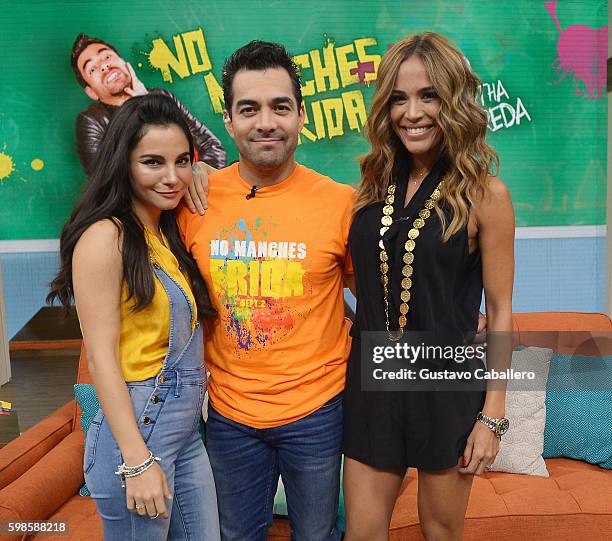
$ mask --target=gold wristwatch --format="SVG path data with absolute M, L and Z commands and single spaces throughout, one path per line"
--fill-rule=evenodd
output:
M 506 418 L 492 418 L 485 415 L 480 411 L 477 415 L 476 420 L 482 423 L 495 433 L 499 440 L 501 440 L 501 436 L 505 434 L 509 427 L 509 420 Z

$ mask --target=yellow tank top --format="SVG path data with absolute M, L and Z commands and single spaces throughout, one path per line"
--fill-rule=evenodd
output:
M 141 311 L 135 312 L 131 310 L 133 299 L 127 302 L 127 289 L 125 285 L 122 289 L 120 312 L 120 339 L 119 350 L 122 369 L 125 381 L 142 381 L 156 375 L 161 369 L 168 350 L 170 322 L 170 303 L 164 288 L 158 278 L 154 274 L 155 291 L 151 304 Z M 188 280 L 179 267 L 178 261 L 168 247 L 152 231 L 144 229 L 151 256 L 161 267 L 184 290 L 192 305 L 194 312 L 192 327 L 194 329 L 197 318 L 195 301 Z

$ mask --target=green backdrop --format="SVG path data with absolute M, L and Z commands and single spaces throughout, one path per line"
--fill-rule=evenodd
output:
M 100 2 L 3 1 L 0 15 L 1 27 L 2 75 L 0 82 L 0 240 L 57 238 L 84 182 L 75 151 L 74 122 L 77 113 L 91 103 L 73 77 L 69 62 L 70 47 L 80 31 L 110 41 L 133 66 L 145 85 L 167 87 L 224 142 L 230 162 L 238 156 L 224 129 L 215 94 L 215 82 L 220 82 L 223 60 L 229 53 L 254 38 L 282 42 L 301 62 L 309 124 L 297 152 L 298 160 L 343 182 L 356 184 L 359 174 L 356 157 L 367 149 L 361 128 L 373 89 L 369 83 L 379 59 L 390 44 L 408 34 L 429 29 L 445 34 L 458 44 L 486 86 L 482 104 L 491 110 L 489 139 L 501 157 L 501 176 L 511 189 L 519 226 L 599 225 L 605 222 L 606 188 L 607 104 L 604 85 L 607 50 L 607 2 L 560 0 L 556 4 L 530 0 L 509 2 L 469 1 L 371 1 L 337 0 L 332 2 L 298 1 L 108 1 Z

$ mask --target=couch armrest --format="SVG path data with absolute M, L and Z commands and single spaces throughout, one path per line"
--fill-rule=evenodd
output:
M 84 437 L 81 431 L 71 433 L 62 441 L 16 480 L 0 491 L 0 520 L 32 520 L 37 521 L 47 519 L 68 500 L 76 494 L 84 482 L 83 471 Z
M 6 487 L 30 468 L 71 433 L 73 420 L 74 406 L 74 401 L 70 401 L 23 433 L 0 450 L 0 489 Z

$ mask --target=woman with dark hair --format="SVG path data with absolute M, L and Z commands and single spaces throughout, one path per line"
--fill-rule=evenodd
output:
M 344 434 L 347 541 L 387 539 L 393 508 L 408 467 L 418 468 L 418 508 L 422 532 L 428 540 L 462 539 L 463 523 L 473 478 L 493 462 L 499 448 L 499 439 L 508 427 L 505 412 L 505 388 L 488 386 L 486 390 L 416 390 L 363 392 L 362 369 L 371 359 L 362 358 L 360 332 L 380 332 L 391 345 L 402 339 L 409 341 L 408 331 L 426 331 L 439 337 L 475 335 L 484 287 L 489 345 L 487 360 L 501 366 L 508 363 L 511 351 L 506 340 L 491 341 L 491 333 L 511 331 L 513 268 L 514 215 L 508 189 L 491 172 L 497 165 L 497 156 L 485 140 L 488 119 L 477 101 L 479 81 L 460 51 L 441 35 L 429 32 L 400 40 L 382 57 L 366 131 L 372 148 L 361 160 L 361 180 L 349 242 L 355 270 L 357 305 L 352 347 L 347 369 Z
M 198 431 L 206 385 L 201 319 L 214 315 L 207 290 L 193 259 L 183 246 L 175 220 L 174 210 L 192 181 L 193 140 L 177 105 L 168 97 L 153 94 L 133 98 L 126 102 L 110 122 L 85 192 L 61 234 L 61 269 L 51 286 L 48 301 L 58 298 L 65 307 L 75 300 L 87 353 L 88 365 L 101 406 L 91 424 L 86 437 L 84 463 L 85 478 L 103 521 L 105 540 L 163 540 L 167 539 L 216 540 L 220 538 L 215 488 L 209 460 Z

